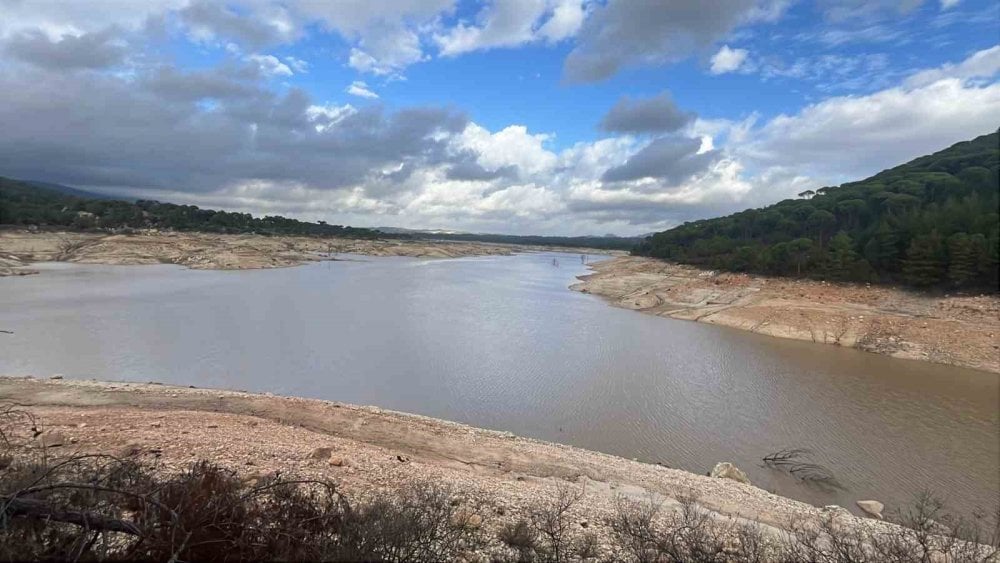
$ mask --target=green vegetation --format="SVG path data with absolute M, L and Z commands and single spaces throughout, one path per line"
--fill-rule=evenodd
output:
M 37 183 L 24 182 L 0 177 L 0 224 L 48 226 L 81 230 L 99 229 L 103 230 L 152 229 L 225 233 L 253 233 L 265 235 L 299 235 L 365 238 L 373 238 L 386 236 L 376 230 L 301 221 L 280 216 L 254 217 L 250 214 L 202 209 L 192 205 L 180 205 L 142 200 L 133 202 L 109 199 L 86 198 L 68 194 Z
M 840 281 L 900 283 L 923 288 L 998 289 L 998 251 L 1000 235 L 1000 140 L 996 131 L 885 171 L 863 181 L 801 193 L 800 199 L 786 200 L 764 208 L 748 210 L 724 217 L 688 223 L 648 237 L 633 249 L 632 253 L 717 269 L 773 275 L 793 275 Z

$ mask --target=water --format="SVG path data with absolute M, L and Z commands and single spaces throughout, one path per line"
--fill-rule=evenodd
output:
M 837 503 L 853 509 L 855 499 L 877 498 L 891 507 L 907 503 L 922 489 L 932 490 L 963 514 L 1000 503 L 1000 379 L 995 374 L 895 359 L 824 345 L 776 339 L 716 326 L 654 317 L 611 307 L 595 297 L 566 290 L 585 271 L 576 255 L 530 254 L 431 261 L 401 258 L 369 258 L 284 269 L 234 272 L 188 270 L 173 266 L 94 266 L 51 264 L 38 276 L 0 279 L 0 328 L 16 332 L 0 336 L 0 373 L 164 382 L 271 392 L 382 406 L 574 445 L 702 473 L 721 460 L 736 462 L 759 487 L 816 504 Z M 809 447 L 845 488 L 831 491 L 803 485 L 759 464 L 763 455 L 785 447 Z

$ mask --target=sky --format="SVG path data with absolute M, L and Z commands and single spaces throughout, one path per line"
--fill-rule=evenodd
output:
M 544 235 L 640 235 L 694 220 L 773 203 L 803 191 L 856 179 L 1000 128 L 1000 4 L 993 0 L 515 0 L 484 2 L 449 0 L 142 0 L 0 0 L 0 176 L 60 183 L 118 195 L 341 224 Z

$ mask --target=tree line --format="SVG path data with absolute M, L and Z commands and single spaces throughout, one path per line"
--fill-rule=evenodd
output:
M 308 222 L 276 215 L 257 218 L 251 214 L 199 208 L 193 205 L 180 205 L 149 200 L 128 201 L 82 197 L 67 194 L 36 184 L 0 177 L 0 224 L 49 226 L 82 230 L 114 230 L 151 229 L 241 234 L 331 236 L 369 239 L 388 236 L 376 230 L 328 224 L 324 221 Z
M 652 235 L 632 249 L 634 254 L 729 271 L 859 282 L 900 283 L 922 288 L 998 290 L 998 250 L 1000 243 L 1000 136 L 994 132 L 884 171 L 865 180 L 800 193 L 798 199 L 789 199 L 764 208 L 747 210 L 724 217 L 686 223 L 678 227 Z

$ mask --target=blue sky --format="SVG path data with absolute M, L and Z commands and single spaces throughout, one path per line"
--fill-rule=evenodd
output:
M 512 0 L 486 3 L 448 0 L 312 1 L 99 0 L 82 2 L 0 0 L 0 97 L 0 126 L 12 133 L 0 141 L 0 175 L 53 181 L 115 193 L 340 223 L 541 234 L 644 233 L 683 222 L 777 201 L 804 189 L 860 178 L 912 158 L 996 129 L 1000 122 L 1000 7 L 995 1 L 843 0 L 741 0 L 638 2 L 607 0 Z

